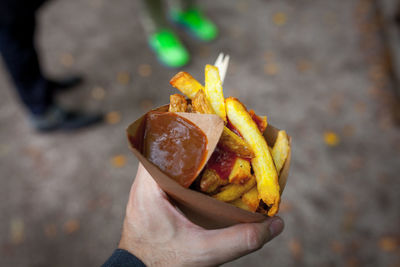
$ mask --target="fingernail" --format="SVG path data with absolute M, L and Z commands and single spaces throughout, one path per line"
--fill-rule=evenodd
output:
M 282 232 L 284 225 L 284 224 L 281 218 L 277 217 L 273 219 L 269 226 L 269 231 L 272 239 L 278 235 Z

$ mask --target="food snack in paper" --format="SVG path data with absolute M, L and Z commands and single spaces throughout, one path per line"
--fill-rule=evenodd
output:
M 290 154 L 290 143 L 285 131 L 279 131 L 276 142 L 268 144 L 263 134 L 268 125 L 266 117 L 256 115 L 253 110 L 248 111 L 244 105 L 237 99 L 232 97 L 224 98 L 218 67 L 207 65 L 205 69 L 205 82 L 204 86 L 186 72 L 180 72 L 171 79 L 170 84 L 185 95 L 170 95 L 169 112 L 179 112 L 206 114 L 215 114 L 225 121 L 225 125 L 217 146 L 201 173 L 197 177 L 186 179 L 173 178 L 184 186 L 207 194 L 211 197 L 251 212 L 258 212 L 272 216 L 278 212 L 280 199 L 281 189 L 278 181 L 281 170 Z M 157 166 L 156 162 L 150 161 Z

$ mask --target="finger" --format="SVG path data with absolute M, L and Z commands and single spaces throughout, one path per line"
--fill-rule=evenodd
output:
M 213 264 L 221 264 L 235 259 L 259 249 L 269 241 L 281 233 L 284 227 L 284 224 L 281 218 L 277 217 L 269 218 L 263 222 L 259 223 L 253 223 L 239 224 L 228 228 L 216 230 L 208 230 L 204 236 L 205 246 L 207 246 L 206 250 L 210 250 L 210 253 L 205 254 L 209 257 L 207 262 L 211 262 Z

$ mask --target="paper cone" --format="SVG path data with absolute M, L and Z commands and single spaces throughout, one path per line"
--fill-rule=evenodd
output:
M 156 166 L 150 162 L 141 154 L 143 141 L 144 125 L 145 114 L 130 125 L 127 129 L 127 135 L 129 142 L 129 146 L 134 154 L 162 189 L 168 194 L 183 213 L 194 223 L 208 229 L 215 229 L 229 226 L 240 223 L 244 223 L 259 222 L 265 220 L 266 216 L 259 213 L 255 213 L 243 210 L 232 205 L 215 199 L 205 194 L 184 187 L 180 185 L 164 173 Z M 215 115 L 198 114 L 188 113 L 178 113 L 182 116 L 196 124 L 206 134 L 208 141 L 208 151 L 207 160 L 214 150 L 222 132 L 223 124 L 222 120 Z M 283 167 L 279 177 L 279 182 L 281 190 L 281 195 L 286 183 L 289 171 L 291 156 L 290 151 L 288 157 Z M 269 125 L 263 135 L 270 146 L 274 145 L 279 129 Z M 153 109 L 156 111 L 168 111 L 168 105 Z M 290 145 L 291 138 L 288 136 Z

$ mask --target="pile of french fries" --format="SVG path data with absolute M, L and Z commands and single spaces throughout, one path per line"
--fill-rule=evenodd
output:
M 280 172 L 288 156 L 290 149 L 288 138 L 285 131 L 280 130 L 273 148 L 269 147 L 263 135 L 267 125 L 267 118 L 257 116 L 252 110 L 248 111 L 244 105 L 237 99 L 232 97 L 224 98 L 222 85 L 218 68 L 212 65 L 205 65 L 205 87 L 201 84 L 187 72 L 178 72 L 170 81 L 171 85 L 180 91 L 185 95 L 175 94 L 170 96 L 169 112 L 186 112 L 218 115 L 224 120 L 225 126 L 217 147 L 206 166 L 195 182 L 197 189 L 219 200 L 230 203 L 240 208 L 254 212 L 259 212 L 272 216 L 278 212 L 280 200 L 280 189 L 278 181 Z

